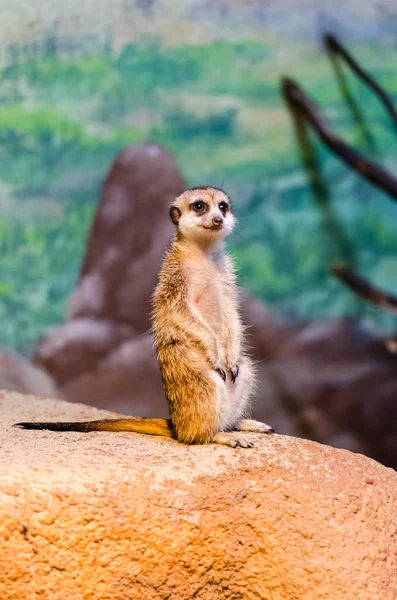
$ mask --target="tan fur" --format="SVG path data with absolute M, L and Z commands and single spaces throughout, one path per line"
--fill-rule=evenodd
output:
M 180 442 L 191 444 L 212 442 L 235 446 L 249 447 L 253 445 L 242 432 L 270 433 L 273 429 L 265 423 L 244 419 L 249 409 L 249 400 L 255 385 L 253 365 L 244 348 L 244 331 L 238 309 L 238 295 L 232 259 L 224 253 L 223 238 L 231 232 L 235 221 L 228 196 L 222 190 L 206 187 L 189 189 L 176 199 L 170 210 L 171 217 L 177 228 L 175 238 L 164 259 L 154 296 L 152 319 L 164 389 L 169 405 L 171 420 L 130 418 L 71 424 L 52 424 L 51 429 L 89 431 L 132 431 L 154 435 L 173 436 Z M 46 424 L 30 424 L 30 428 L 44 428 Z

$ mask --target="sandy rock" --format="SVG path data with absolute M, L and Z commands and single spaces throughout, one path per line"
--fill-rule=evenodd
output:
M 25 598 L 32 600 L 126 600 L 243 599 L 302 600 L 394 600 L 397 593 L 397 473 L 365 457 L 302 440 L 279 436 L 252 436 L 257 446 L 248 450 L 214 446 L 187 447 L 170 440 L 130 434 L 92 433 L 56 433 L 12 429 L 10 425 L 18 420 L 95 418 L 107 414 L 84 406 L 0 392 L 2 419 L 0 462 L 0 593 L 2 600 Z

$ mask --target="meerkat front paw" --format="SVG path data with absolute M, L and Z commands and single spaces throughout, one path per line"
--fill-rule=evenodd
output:
M 235 365 L 229 366 L 229 370 L 231 377 L 231 378 L 233 385 L 236 381 L 239 374 L 239 365 L 237 364 Z
M 216 362 L 213 367 L 216 372 L 220 375 L 224 382 L 226 382 L 226 373 L 222 368 L 218 362 Z
M 215 434 L 211 441 L 211 442 L 215 443 L 229 446 L 233 448 L 239 447 L 246 448 L 250 448 L 254 446 L 254 443 L 246 436 L 236 432 L 220 432 Z

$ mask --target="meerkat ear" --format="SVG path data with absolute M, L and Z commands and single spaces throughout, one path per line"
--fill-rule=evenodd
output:
M 181 215 L 181 212 L 178 207 L 174 206 L 171 206 L 169 213 L 172 221 L 177 226 Z

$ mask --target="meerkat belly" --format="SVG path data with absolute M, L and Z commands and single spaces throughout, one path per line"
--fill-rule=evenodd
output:
M 210 329 L 212 330 L 220 342 L 222 341 L 223 331 L 223 320 L 224 316 L 222 312 L 222 306 L 220 296 L 220 291 L 214 282 L 205 282 L 205 281 L 198 285 L 193 297 L 193 301 L 197 310 L 205 321 Z

